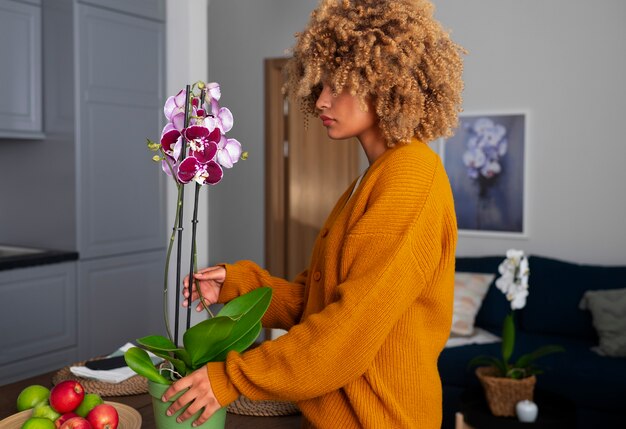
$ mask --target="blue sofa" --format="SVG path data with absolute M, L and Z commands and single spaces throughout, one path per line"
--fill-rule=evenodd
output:
M 547 344 L 557 344 L 563 346 L 567 351 L 541 358 L 536 363 L 546 372 L 538 376 L 537 388 L 561 395 L 572 401 L 576 408 L 577 428 L 626 428 L 626 358 L 603 357 L 590 350 L 598 341 L 590 313 L 579 309 L 579 303 L 586 290 L 626 288 L 626 266 L 599 266 L 575 264 L 539 256 L 530 256 L 529 296 L 525 308 L 516 312 L 516 342 L 513 358 Z M 467 388 L 480 385 L 472 369 L 468 369 L 467 364 L 473 357 L 486 354 L 500 356 L 500 343 L 479 345 L 469 345 L 445 349 L 439 358 L 439 367 L 443 388 L 443 429 L 454 428 L 454 415 L 459 409 L 460 394 Z M 501 336 L 502 320 L 511 309 L 502 293 L 492 283 L 477 315 L 475 325 Z M 497 268 L 504 257 L 457 257 L 456 271 L 497 274 Z

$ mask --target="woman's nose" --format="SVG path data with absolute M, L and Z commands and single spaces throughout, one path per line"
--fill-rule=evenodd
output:
M 330 107 L 332 98 L 332 92 L 329 86 L 323 85 L 322 90 L 316 102 L 316 108 L 321 111 L 328 109 Z

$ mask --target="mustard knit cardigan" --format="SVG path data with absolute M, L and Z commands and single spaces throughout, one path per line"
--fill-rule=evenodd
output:
M 219 403 L 225 406 L 242 394 L 253 400 L 276 399 L 296 402 L 304 415 L 304 427 L 343 429 L 352 428 L 399 428 L 440 429 L 443 397 L 436 361 L 449 335 L 452 316 L 456 228 L 456 219 L 449 182 L 438 156 L 425 144 L 415 140 L 410 144 L 397 146 L 384 152 L 370 167 L 355 193 L 350 197 L 353 185 L 342 195 L 320 232 L 313 251 L 309 268 L 291 282 L 274 277 L 252 262 L 242 261 L 232 265 L 226 264 L 226 279 L 219 300 L 225 302 L 264 284 L 273 288 L 273 300 L 263 320 L 263 326 L 288 329 L 287 334 L 244 353 L 230 352 L 225 362 L 208 363 L 208 374 Z

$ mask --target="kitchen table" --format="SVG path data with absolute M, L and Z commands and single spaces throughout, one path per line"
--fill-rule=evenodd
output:
M 228 413 L 226 421 L 226 429 L 296 429 L 301 427 L 301 415 L 269 417 L 246 416 Z M 16 400 L 21 390 L 30 385 L 35 384 L 39 384 L 48 387 L 52 387 L 52 378 L 55 373 L 54 371 L 9 384 L 0 387 L 0 420 L 5 418 L 17 412 L 16 405 Z M 145 394 L 126 396 L 104 397 L 105 400 L 122 403 L 130 406 L 139 411 L 142 417 L 142 429 L 153 429 L 155 426 L 150 395 Z

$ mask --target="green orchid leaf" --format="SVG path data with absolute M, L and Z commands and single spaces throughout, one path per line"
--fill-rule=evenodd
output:
M 184 349 L 179 349 L 175 351 L 174 350 L 174 355 L 179 359 L 183 361 L 187 367 L 191 367 L 192 365 L 191 363 L 191 359 L 188 352 Z
M 232 317 L 236 322 L 232 331 L 228 337 L 219 342 L 214 349 L 215 353 L 208 357 L 209 361 L 217 361 L 224 360 L 227 353 L 236 347 L 242 351 L 253 343 L 260 332 L 258 326 L 262 318 L 270 304 L 272 295 L 272 289 L 268 287 L 260 287 L 238 297 L 226 304 L 218 314 L 218 316 L 223 316 Z M 258 331 L 257 335 L 251 339 L 252 335 Z
M 183 336 L 183 341 L 185 348 L 189 355 L 192 369 L 196 369 L 208 362 L 210 357 L 218 353 L 222 349 L 216 346 L 230 334 L 235 325 L 235 321 L 229 316 L 217 316 L 199 323 L 187 330 Z
M 270 304 L 272 295 L 272 289 L 268 287 L 261 287 L 251 291 L 232 300 L 223 307 L 218 314 L 218 316 L 229 316 L 237 319 L 245 315 L 249 315 L 256 320 L 260 320 Z
M 505 318 L 503 323 L 502 338 L 502 355 L 504 363 L 508 364 L 514 349 L 515 339 L 515 327 L 513 317 L 513 313 L 509 313 Z
M 235 340 L 228 345 L 225 350 L 224 350 L 216 356 L 211 359 L 211 360 L 216 362 L 225 360 L 228 353 L 233 350 L 240 353 L 244 351 L 253 344 L 260 334 L 262 329 L 262 325 L 260 320 L 250 331 L 243 336 Z M 229 338 L 233 337 L 231 335 Z
M 492 356 L 488 356 L 482 355 L 484 356 L 479 356 L 474 358 L 468 363 L 468 367 L 479 366 L 490 366 L 496 368 L 499 376 L 505 376 L 507 370 L 506 366 L 502 360 Z
M 533 352 L 521 356 L 517 361 L 514 366 L 520 368 L 524 368 L 528 367 L 537 359 L 544 356 L 555 353 L 560 352 L 564 352 L 565 350 L 562 346 L 556 345 L 547 345 L 542 347 L 541 347 Z
M 171 384 L 171 381 L 166 378 L 162 375 L 159 372 L 152 362 L 147 352 L 141 348 L 133 347 L 125 352 L 124 357 L 127 364 L 130 368 L 138 374 L 156 383 L 165 384 Z
M 165 337 L 158 335 L 152 335 L 137 339 L 137 343 L 152 352 L 156 354 L 156 350 L 157 351 L 169 352 L 179 350 L 179 349 L 172 341 Z
M 184 361 L 181 360 L 176 358 L 171 357 L 167 359 L 167 360 L 172 363 L 175 369 L 180 375 L 184 377 L 185 376 L 192 372 L 187 366 Z
M 526 369 L 522 368 L 517 368 L 513 367 L 507 371 L 506 376 L 508 378 L 517 379 L 521 379 L 526 377 L 530 375 L 528 371 Z

